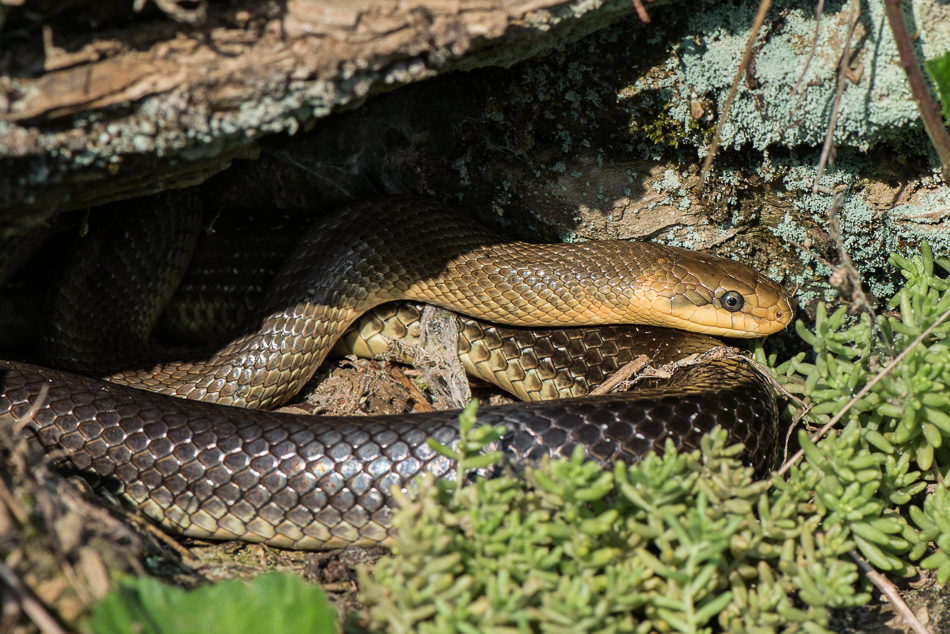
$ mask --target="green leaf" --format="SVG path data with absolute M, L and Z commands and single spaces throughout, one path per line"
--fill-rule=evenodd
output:
M 700 625 L 704 625 L 708 620 L 726 608 L 729 604 L 732 598 L 732 592 L 726 592 L 711 600 L 700 608 L 697 612 L 695 618 Z
M 940 98 L 944 106 L 944 116 L 950 122 L 950 53 L 946 53 L 941 57 L 925 61 L 926 66 L 937 87 Z
M 461 461 L 459 465 L 462 470 L 477 469 L 489 466 L 497 462 L 503 458 L 502 452 L 498 451 L 480 455 L 471 458 L 467 458 Z
M 111 592 L 97 607 L 89 622 L 92 631 L 98 634 L 206 634 L 210 632 L 227 632 L 231 634 L 255 634 L 261 632 L 272 634 L 293 634 L 301 632 L 331 634 L 336 632 L 336 614 L 318 587 L 307 584 L 292 574 L 270 573 L 258 577 L 250 584 L 237 580 L 223 582 L 188 591 L 148 577 L 130 579 Z
M 427 438 L 427 445 L 436 452 L 445 457 L 455 461 L 459 461 L 460 455 L 449 447 L 430 437 L 431 438 Z

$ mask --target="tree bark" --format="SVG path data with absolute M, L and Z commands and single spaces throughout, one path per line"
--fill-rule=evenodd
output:
M 258 138 L 280 132 L 292 134 L 334 111 L 357 106 L 372 95 L 452 70 L 511 64 L 537 52 L 580 37 L 635 12 L 628 0 L 586 2 L 555 0 L 364 0 L 359 2 L 324 0 L 251 0 L 198 5 L 199 14 L 177 11 L 173 0 L 164 0 L 158 4 L 185 24 L 153 10 L 150 16 L 130 14 L 128 3 L 115 2 L 108 6 L 127 13 L 125 23 L 107 30 L 83 27 L 92 22 L 88 8 L 30 23 L 23 12 L 36 2 L 12 8 L 13 0 L 0 1 L 0 18 L 7 17 L 6 33 L 0 33 L 0 151 L 0 227 L 23 226 L 47 219 L 58 210 L 81 208 L 198 182 L 227 167 L 234 158 L 252 156 Z

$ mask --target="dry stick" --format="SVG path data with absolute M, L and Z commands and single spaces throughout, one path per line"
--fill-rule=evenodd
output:
M 788 242 L 803 252 L 807 253 L 832 271 L 829 281 L 832 287 L 836 289 L 841 297 L 845 298 L 850 294 L 851 310 L 867 312 L 871 317 L 873 326 L 881 333 L 881 338 L 887 345 L 889 353 L 893 357 L 893 345 L 891 339 L 883 330 L 878 322 L 876 313 L 863 290 L 863 285 L 861 277 L 844 245 L 837 214 L 844 199 L 844 194 L 839 192 L 835 197 L 828 212 L 829 223 L 828 232 L 830 237 L 835 241 L 841 266 L 836 266 L 810 248 L 790 239 Z
M 125 521 L 138 527 L 163 545 L 177 553 L 186 565 L 198 570 L 206 565 L 201 559 L 196 557 L 185 547 L 137 511 L 129 510 L 110 502 L 110 507 L 106 513 L 112 512 L 122 517 Z M 150 546 L 160 551 L 160 546 L 150 542 Z
M 719 146 L 721 133 L 726 122 L 742 76 L 751 61 L 754 45 L 766 15 L 771 5 L 771 0 L 761 0 L 756 18 L 741 61 L 735 76 L 728 96 L 721 113 L 710 149 L 704 161 L 700 183 L 705 183 L 707 175 Z
M 643 23 L 650 23 L 650 18 L 641 0 L 633 0 L 633 4 L 635 8 L 639 18 Z
M 847 78 L 847 71 L 850 58 L 851 41 L 860 15 L 860 5 L 858 0 L 852 0 L 853 14 L 839 62 L 838 83 L 828 128 L 815 178 L 813 189 L 813 194 L 817 193 L 824 169 L 829 159 L 833 145 L 833 136 L 842 96 Z
M 753 367 L 778 391 L 786 398 L 796 403 L 804 412 L 793 421 L 793 425 L 798 422 L 811 407 L 805 404 L 803 400 L 793 394 L 781 384 L 770 374 L 769 367 L 753 358 L 738 354 L 733 357 L 746 362 Z
M 883 593 L 910 628 L 917 634 L 932 634 L 929 630 L 922 624 L 899 595 L 897 588 L 882 575 L 868 565 L 866 561 L 852 550 L 847 553 L 868 578 Z
M 609 393 L 613 389 L 623 381 L 639 371 L 649 363 L 650 359 L 645 355 L 641 355 L 636 358 L 622 367 L 596 388 L 590 391 L 589 396 L 597 396 Z
M 18 434 L 24 430 L 30 423 L 36 414 L 45 404 L 49 389 L 49 383 L 44 383 L 41 387 L 39 393 L 32 403 L 27 413 L 19 418 L 19 421 L 14 424 L 14 432 Z M 24 464 L 23 469 L 27 470 Z
M 68 560 L 60 545 L 61 541 L 57 535 L 53 535 L 52 541 L 60 559 L 60 564 L 64 575 L 76 593 L 79 600 L 87 607 L 92 607 L 96 602 L 80 580 L 73 566 Z
M 318 586 L 325 592 L 352 592 L 357 589 L 357 585 L 352 581 L 342 581 L 344 582 L 322 583 Z
M 877 324 L 877 316 L 863 289 L 862 280 L 844 244 L 837 213 L 844 200 L 844 194 L 839 192 L 835 197 L 831 207 L 828 212 L 828 234 L 836 243 L 840 267 L 832 267 L 833 275 L 830 281 L 834 287 L 837 279 L 837 288 L 842 296 L 850 284 L 852 306 L 853 304 L 854 309 L 869 313 L 874 324 Z M 891 342 L 885 335 L 884 339 L 890 348 Z
M 819 0 L 816 10 L 816 17 L 815 32 L 810 53 L 803 68 L 802 72 L 793 89 L 791 96 L 798 96 L 795 106 L 790 112 L 788 118 L 788 123 L 790 123 L 791 119 L 798 110 L 801 100 L 799 92 L 802 83 L 809 69 L 811 63 L 816 53 L 819 39 L 821 18 L 823 14 L 824 0 Z
M 884 5 L 887 18 L 896 44 L 901 62 L 909 82 L 913 98 L 918 108 L 926 130 L 939 156 L 942 166 L 942 177 L 946 183 L 950 185 L 950 137 L 937 106 L 933 101 L 917 60 L 909 34 L 901 10 L 901 0 L 885 0 Z
M 938 326 L 950 317 L 950 309 L 948 309 L 929 327 L 884 368 L 851 399 L 838 414 L 833 417 L 824 427 L 810 437 L 815 442 L 837 424 L 850 409 L 862 398 L 885 376 L 916 347 Z M 804 450 L 798 450 L 777 472 L 778 477 L 782 475 L 804 454 Z
M 29 523 L 29 517 L 27 513 L 18 502 L 2 478 L 0 478 L 0 500 L 9 511 L 14 515 L 16 520 L 22 525 Z
M 14 571 L 4 563 L 0 561 L 0 581 L 11 591 L 33 623 L 43 634 L 68 634 L 49 613 L 44 606 L 20 580 Z
M 803 400 L 793 394 L 773 377 L 770 372 L 770 368 L 754 359 L 740 355 L 735 357 L 742 360 L 754 367 L 765 380 L 769 382 L 772 387 L 784 397 L 794 403 L 800 412 L 795 414 L 788 428 L 784 445 L 783 454 L 783 461 L 787 459 L 788 451 L 788 447 L 792 433 L 797 425 L 808 413 L 811 409 L 813 405 L 806 405 Z
M 388 370 L 388 374 L 392 378 L 409 392 L 415 402 L 415 408 L 421 412 L 431 412 L 436 411 L 429 403 L 425 397 L 411 381 L 403 373 L 399 368 L 391 365 Z

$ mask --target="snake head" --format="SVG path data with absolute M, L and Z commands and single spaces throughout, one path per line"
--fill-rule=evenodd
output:
M 750 338 L 766 336 L 783 330 L 791 321 L 794 315 L 794 303 L 790 294 L 779 284 L 746 265 L 706 254 L 653 244 L 656 248 L 656 258 L 648 277 L 653 281 L 646 293 L 653 311 L 667 317 L 670 322 L 659 324 L 715 336 Z

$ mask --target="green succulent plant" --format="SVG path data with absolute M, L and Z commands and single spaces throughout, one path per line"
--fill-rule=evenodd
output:
M 410 493 L 400 493 L 399 540 L 391 559 L 384 559 L 362 579 L 370 629 L 401 632 L 652 632 L 707 633 L 715 626 L 736 633 L 826 633 L 829 608 L 861 605 L 870 600 L 851 555 L 857 553 L 883 573 L 913 575 L 915 565 L 936 571 L 940 584 L 950 579 L 950 495 L 945 479 L 950 456 L 942 441 L 950 434 L 950 351 L 944 341 L 950 329 L 950 284 L 934 273 L 934 265 L 950 270 L 925 244 L 918 256 L 890 258 L 908 282 L 887 304 L 901 315 L 849 317 L 844 307 L 830 314 L 820 305 L 813 333 L 799 321 L 795 329 L 813 351 L 779 364 L 756 346 L 752 356 L 788 391 L 803 397 L 804 413 L 790 402 L 787 413 L 818 427 L 842 412 L 840 426 L 815 443 L 802 426 L 796 435 L 805 457 L 785 475 L 761 482 L 736 457 L 739 447 L 725 447 L 726 434 L 718 429 L 705 437 L 700 451 L 680 454 L 669 444 L 663 456 L 651 455 L 634 466 L 616 465 L 612 472 L 583 460 L 579 451 L 568 460 L 546 460 L 519 476 L 443 484 L 424 477 Z M 463 465 L 482 466 L 498 457 L 479 458 L 480 450 L 503 431 L 474 428 L 471 407 L 463 416 L 461 449 L 437 448 Z M 930 487 L 921 507 L 909 503 Z M 899 359 L 882 378 L 874 378 L 895 359 Z

